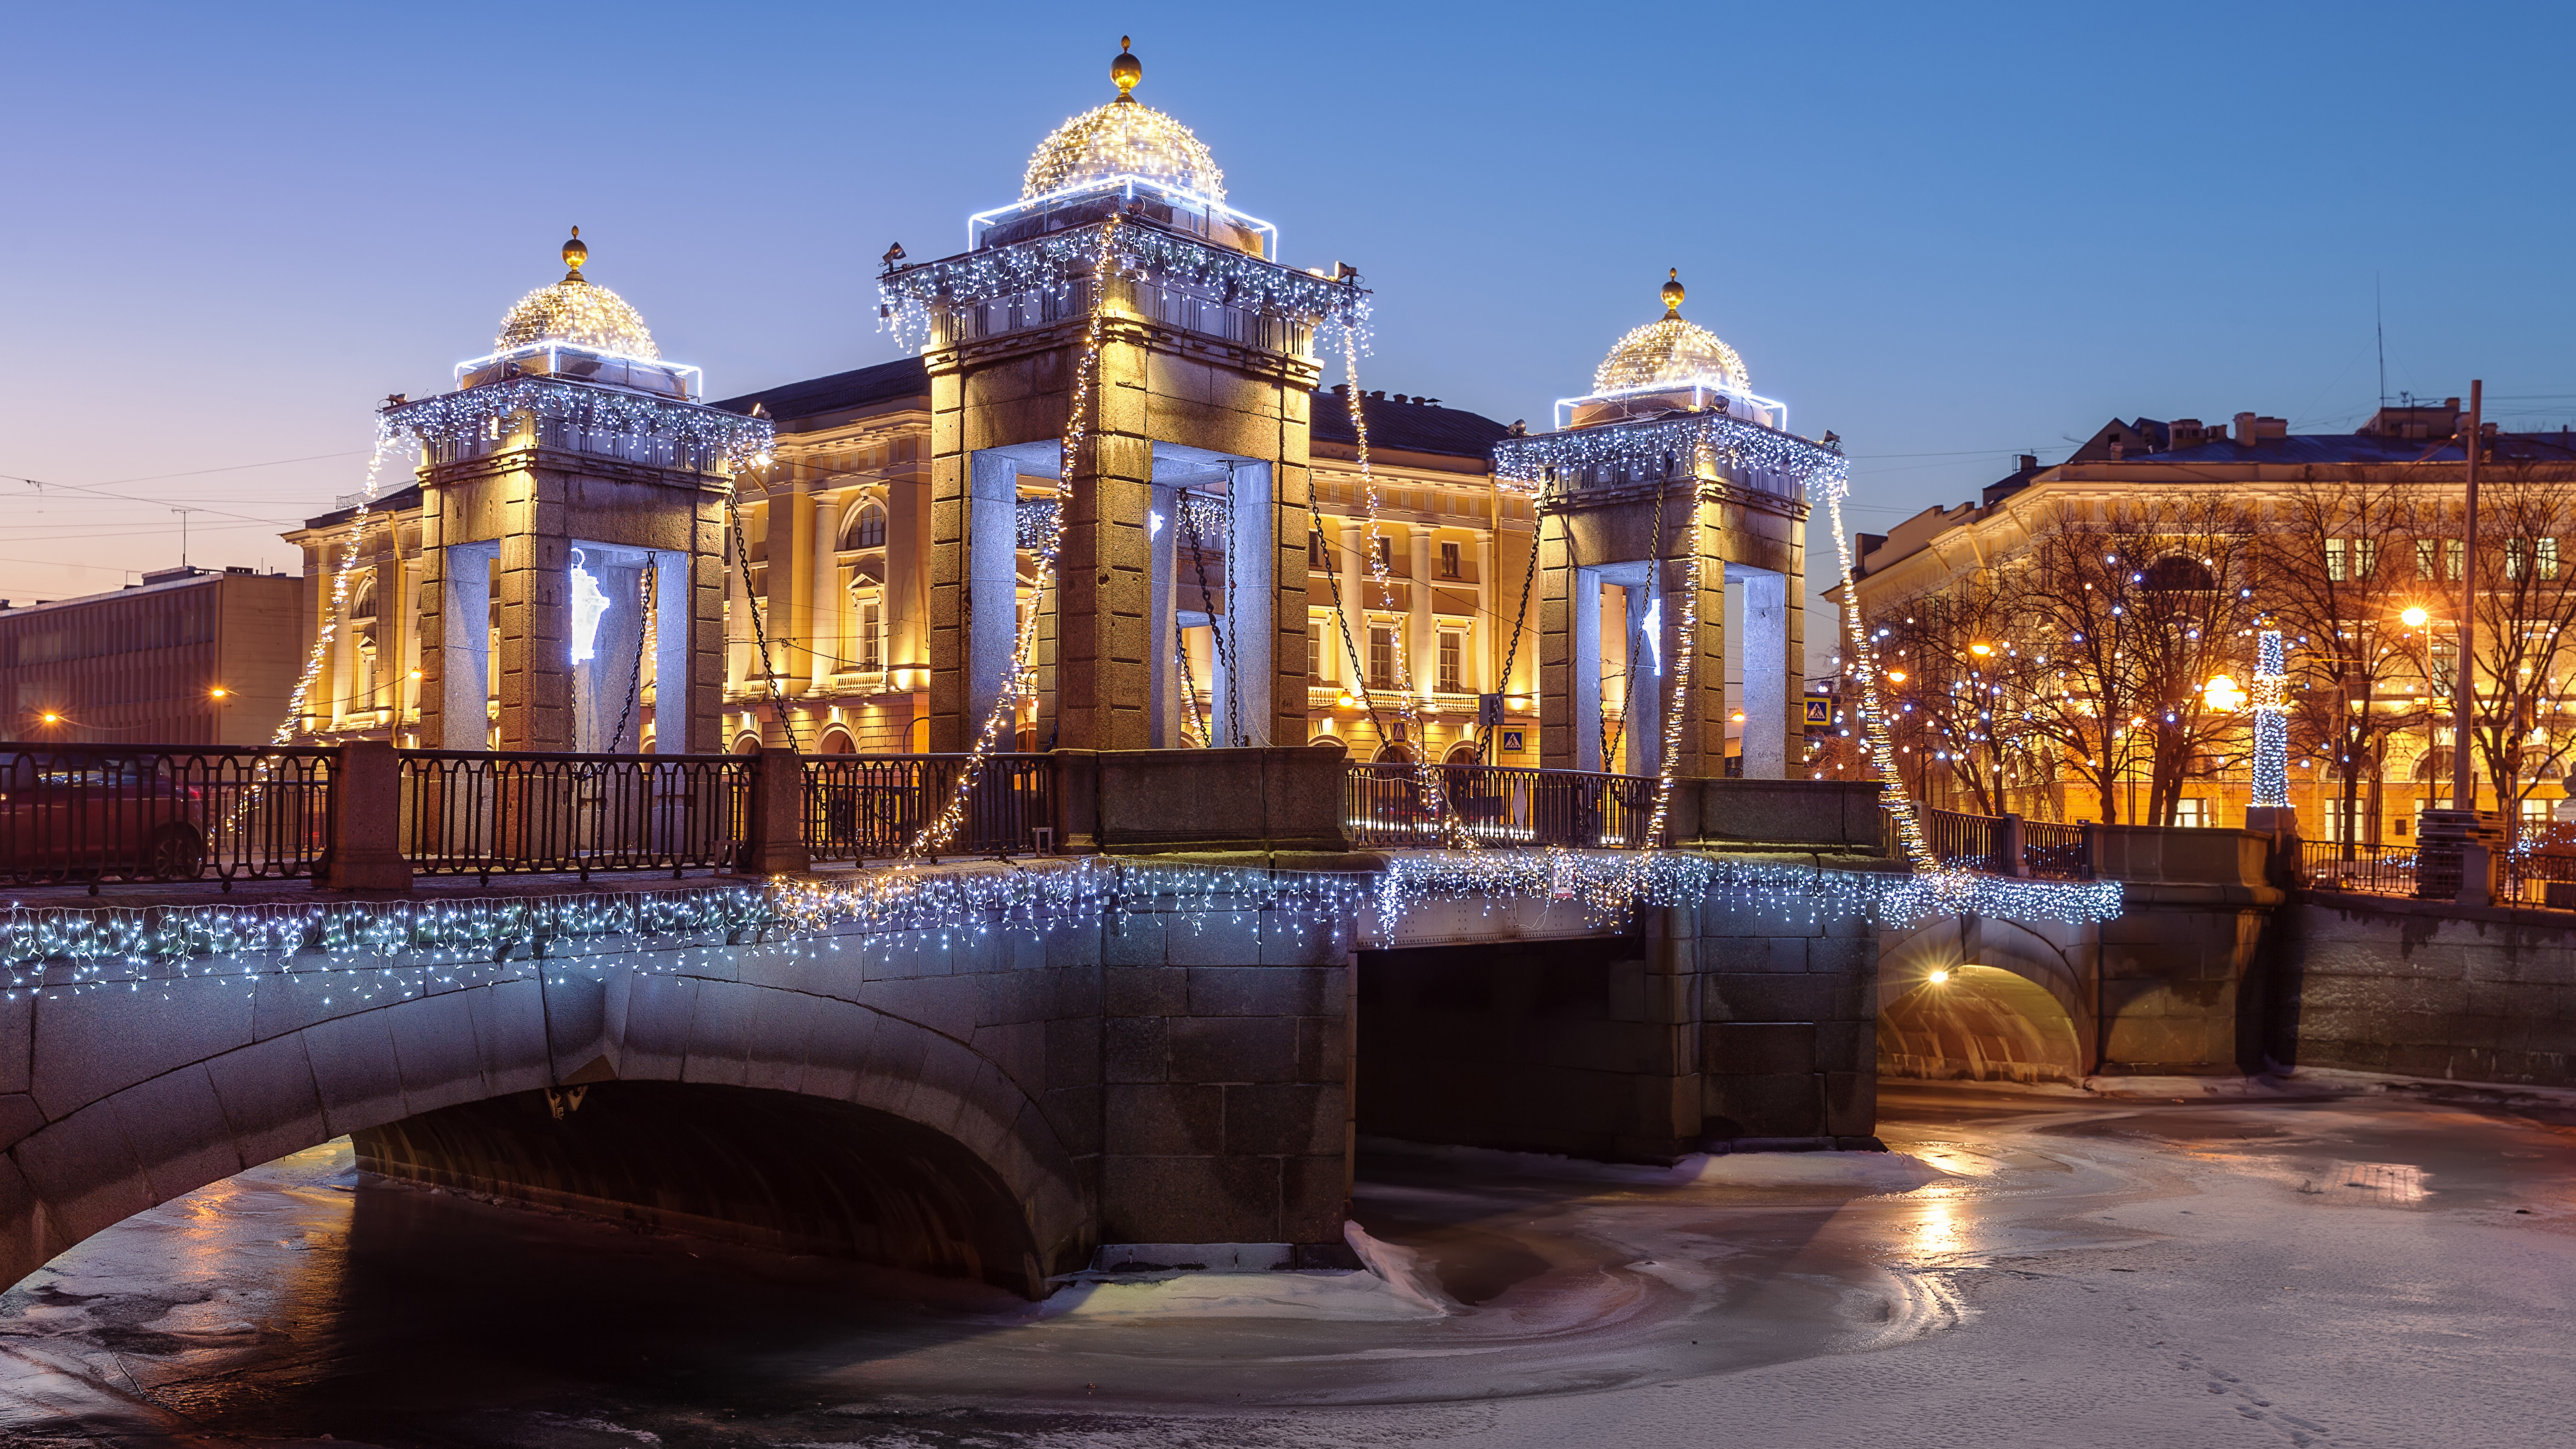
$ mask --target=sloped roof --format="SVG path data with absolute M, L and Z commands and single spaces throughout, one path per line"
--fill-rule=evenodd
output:
M 926 365 L 921 358 L 912 357 L 767 389 L 717 401 L 712 407 L 747 415 L 755 403 L 763 405 L 772 419 L 784 422 L 916 396 L 926 401 L 929 393 Z
M 1373 447 L 1486 460 L 1493 446 L 1509 434 L 1508 426 L 1473 412 L 1390 397 L 1369 396 L 1360 401 Z M 1322 390 L 1313 397 L 1310 440 L 1355 446 L 1356 438 L 1345 395 Z

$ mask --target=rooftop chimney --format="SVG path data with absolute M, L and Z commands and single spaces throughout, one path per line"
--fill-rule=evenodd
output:
M 2039 466 L 2036 455 L 2026 454 L 2018 455 L 2019 471 L 2026 472 L 2036 472 Z

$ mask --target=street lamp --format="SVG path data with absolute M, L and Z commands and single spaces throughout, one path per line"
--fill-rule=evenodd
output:
M 2211 709 L 2223 713 L 2233 713 L 2243 708 L 2248 696 L 2232 676 L 2222 673 L 2212 677 L 2203 687 L 2202 691 L 2206 705 Z

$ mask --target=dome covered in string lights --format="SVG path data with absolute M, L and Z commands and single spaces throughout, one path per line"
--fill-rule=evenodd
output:
M 588 254 L 576 227 L 560 253 L 569 270 L 562 281 L 527 294 L 510 309 L 495 340 L 495 351 L 506 351 L 537 342 L 556 341 L 623 356 L 659 360 L 657 346 L 639 313 L 616 293 L 586 280 L 581 272 Z
M 1681 318 L 1678 309 L 1686 294 L 1674 268 L 1660 294 L 1667 307 L 1664 317 L 1634 329 L 1621 338 L 1597 368 L 1594 381 L 1595 393 L 1604 394 L 1648 387 L 1704 387 L 1742 392 L 1749 386 L 1749 374 L 1738 352 L 1706 329 Z
M 1122 53 L 1111 62 L 1112 79 L 1120 91 L 1115 100 L 1067 120 L 1041 142 L 1025 169 L 1022 201 L 1123 174 L 1136 176 L 1216 202 L 1224 198 L 1223 176 L 1208 149 L 1189 129 L 1167 115 L 1135 101 L 1130 93 L 1141 79 L 1141 63 L 1128 51 L 1129 39 L 1122 36 Z

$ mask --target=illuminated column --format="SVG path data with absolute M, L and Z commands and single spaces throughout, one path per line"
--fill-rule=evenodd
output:
M 1176 628 L 1175 571 L 1179 531 L 1185 524 L 1179 512 L 1179 490 L 1173 485 L 1157 483 L 1152 489 L 1148 547 L 1151 557 L 1151 586 L 1148 619 L 1150 678 L 1149 741 L 1153 748 L 1179 748 L 1185 737 L 1181 724 L 1182 710 L 1192 707 L 1181 700 Z
M 818 693 L 828 692 L 842 653 L 842 592 L 837 557 L 842 505 L 827 495 L 816 494 L 813 518 L 813 572 L 809 626 L 812 688 Z
M 2253 714 L 2252 788 L 2247 821 L 2249 829 L 2296 830 L 2287 792 L 2286 774 L 2288 747 L 2286 648 L 2281 632 L 2268 628 L 2258 634 L 2258 653 L 2250 697 Z
M 1743 633 L 1739 641 L 1742 713 L 1746 716 L 1741 729 L 1741 773 L 1747 779 L 1784 779 L 1788 773 L 1788 713 L 1792 683 L 1789 662 L 1788 595 L 1784 576 L 1771 570 L 1738 569 Z
M 1230 473 L 1226 514 L 1226 581 L 1222 603 L 1236 686 L 1221 697 L 1236 716 L 1220 733 L 1220 738 L 1250 746 L 1303 742 L 1302 731 L 1295 738 L 1274 740 L 1274 728 L 1279 724 L 1281 684 L 1272 665 L 1281 630 L 1274 615 L 1279 599 L 1272 583 L 1279 561 L 1273 548 L 1275 469 L 1265 462 L 1236 465 Z M 1300 705 L 1303 693 L 1302 648 L 1296 660 Z M 1302 634 L 1302 589 L 1297 613 Z

